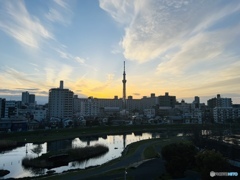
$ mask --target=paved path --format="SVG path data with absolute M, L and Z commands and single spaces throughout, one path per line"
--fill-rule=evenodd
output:
M 156 173 L 161 173 L 165 171 L 164 164 L 163 166 L 163 161 L 160 159 L 155 159 L 142 163 L 142 164 L 141 163 L 143 159 L 142 155 L 146 147 L 147 147 L 152 144 L 157 143 L 155 142 L 146 142 L 146 143 L 139 146 L 136 150 L 134 154 L 129 157 L 124 156 L 126 157 L 121 158 L 121 160 L 107 166 L 101 166 L 93 169 L 85 170 L 87 171 L 82 171 L 78 174 L 72 174 L 70 177 L 68 174 L 68 178 L 71 178 L 71 180 L 78 179 L 92 179 L 91 177 L 101 176 L 102 173 L 105 173 L 112 170 L 122 168 L 126 168 L 130 167 L 130 165 L 137 163 L 138 163 L 142 165 L 140 165 L 139 165 L 136 170 L 130 172 L 133 176 L 137 175 L 138 177 L 137 179 L 142 179 L 141 177 L 145 178 L 144 173 L 149 180 L 149 176 L 152 171 Z M 58 179 L 65 179 L 64 173 L 60 175 L 55 175 L 58 176 Z M 123 177 L 124 173 L 124 171 L 122 175 L 121 177 Z M 113 176 L 117 176 L 119 175 L 115 175 Z M 140 176 L 138 176 L 139 173 Z
M 156 159 L 152 159 L 143 163 L 140 165 L 135 169 L 133 169 L 127 170 L 126 178 L 130 177 L 131 179 L 144 180 L 148 180 L 157 179 L 164 173 L 165 173 L 164 161 L 159 158 Z M 105 176 L 107 175 L 100 175 L 96 177 L 91 177 L 87 179 L 89 180 L 100 180 L 98 179 L 105 180 L 113 180 L 124 179 L 125 177 L 125 172 L 123 171 L 117 174 L 111 175 Z

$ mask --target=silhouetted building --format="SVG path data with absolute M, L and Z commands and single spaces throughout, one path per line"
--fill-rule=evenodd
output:
M 71 90 L 63 88 L 63 81 L 60 82 L 60 87 L 58 88 L 53 88 L 49 90 L 49 105 L 48 103 L 49 111 L 49 118 L 53 117 L 58 118 L 68 118 L 73 116 L 73 93 Z
M 35 104 L 35 94 L 29 94 L 29 104 Z
M 208 106 L 210 110 L 211 116 L 211 118 L 214 122 L 219 123 L 224 123 L 228 120 L 229 120 L 233 119 L 234 115 L 234 111 L 232 107 L 232 102 L 231 98 L 221 98 L 220 94 L 217 94 L 217 97 L 211 99 L 207 101 Z
M 217 97 L 211 99 L 207 101 L 207 103 L 209 108 L 222 107 L 232 107 L 232 102 L 231 98 L 221 98 L 220 94 L 217 94 Z
M 159 106 L 162 107 L 170 107 L 174 108 L 176 103 L 176 96 L 169 96 L 169 94 L 167 91 L 164 96 L 160 96 L 158 97 L 159 101 L 157 102 L 159 102 Z
M 27 104 L 29 103 L 29 93 L 27 90 L 26 92 L 22 92 L 22 103 L 26 105 Z
M 29 93 L 27 90 L 26 92 L 22 92 L 22 104 L 27 105 L 35 105 L 35 94 L 29 94 Z
M 5 109 L 6 99 L 2 98 L 4 99 L 0 98 L 0 119 L 5 117 Z

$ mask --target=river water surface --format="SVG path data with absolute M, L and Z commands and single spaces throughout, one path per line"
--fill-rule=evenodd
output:
M 160 138 L 160 133 L 142 133 L 138 134 L 130 133 L 131 134 L 115 135 L 111 135 L 98 137 L 94 136 L 95 137 L 76 138 L 71 140 L 65 140 L 50 142 L 39 144 L 43 147 L 42 151 L 39 155 L 43 154 L 47 152 L 52 151 L 74 147 L 80 147 L 91 146 L 97 144 L 102 144 L 106 145 L 109 149 L 107 153 L 102 156 L 79 162 L 71 162 L 67 165 L 56 168 L 50 169 L 56 171 L 56 173 L 60 173 L 67 170 L 80 168 L 83 169 L 92 166 L 100 165 L 107 162 L 120 156 L 122 152 L 127 145 L 141 140 L 155 138 Z M 32 153 L 32 149 L 38 145 L 32 143 L 28 143 L 24 145 L 26 146 L 19 147 L 10 151 L 0 153 L 0 169 L 10 170 L 10 174 L 7 175 L 2 178 L 16 178 L 37 176 L 46 174 L 49 169 L 35 169 L 31 168 L 27 169 L 22 166 L 22 159 L 26 157 L 37 157 L 37 154 Z

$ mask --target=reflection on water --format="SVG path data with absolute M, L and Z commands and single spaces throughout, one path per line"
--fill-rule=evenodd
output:
M 37 157 L 38 155 L 31 150 L 41 145 L 42 149 L 39 155 L 43 154 L 50 151 L 55 151 L 68 148 L 75 147 L 80 147 L 91 146 L 97 144 L 102 144 L 106 145 L 109 149 L 107 153 L 98 157 L 92 158 L 91 159 L 79 162 L 75 161 L 76 162 L 71 162 L 67 165 L 51 169 L 56 171 L 58 173 L 71 169 L 79 169 L 77 168 L 83 169 L 92 166 L 100 165 L 118 157 L 119 157 L 126 146 L 134 142 L 146 139 L 155 138 L 160 138 L 160 133 L 131 133 L 133 134 L 113 135 L 105 136 L 101 137 L 93 136 L 86 137 L 76 138 L 72 140 L 67 140 L 57 141 L 40 144 L 27 143 L 26 145 L 15 149 L 11 151 L 0 154 L 0 169 L 5 169 L 11 172 L 3 178 L 17 178 L 30 176 L 34 176 L 46 174 L 49 169 L 26 168 L 22 167 L 22 159 L 26 157 Z
M 203 130 L 201 131 L 202 135 L 211 135 L 212 133 L 212 131 L 210 130 Z
M 38 175 L 44 175 L 46 173 L 46 169 L 42 168 L 36 168 L 26 167 L 22 166 L 24 170 L 24 171 L 28 172 L 27 171 L 31 173 L 31 174 Z
M 72 141 L 70 140 L 63 140 L 61 141 L 56 141 L 48 142 L 47 145 L 47 152 L 54 151 L 62 150 L 67 149 L 72 147 Z

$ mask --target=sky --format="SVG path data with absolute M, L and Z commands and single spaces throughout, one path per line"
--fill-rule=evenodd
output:
M 119 0 L 33 0 L 0 0 L 0 97 L 9 100 L 20 100 L 22 92 L 26 91 L 35 94 L 38 102 L 47 102 L 49 89 L 59 87 L 59 81 L 64 80 L 64 87 L 71 90 L 80 97 L 112 98 L 116 95 L 122 97 L 123 62 L 126 62 L 127 95 L 137 99 L 155 93 L 157 97 L 168 92 L 179 100 L 183 99 L 188 102 L 192 102 L 195 96 L 199 96 L 202 103 L 220 93 L 222 97 L 232 98 L 233 103 L 240 103 L 240 1 L 213 0 Z

